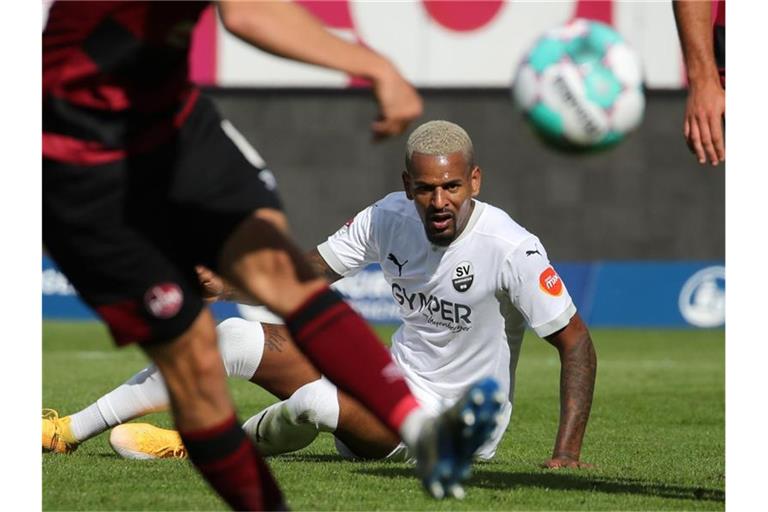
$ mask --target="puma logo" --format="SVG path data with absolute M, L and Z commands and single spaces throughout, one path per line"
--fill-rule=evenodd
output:
M 538 254 L 541 256 L 542 256 L 538 249 L 534 250 L 526 250 L 526 256 L 530 256 L 534 254 Z
M 266 416 L 269 411 L 267 410 L 262 413 L 260 418 L 258 419 L 255 431 L 256 442 L 261 442 L 265 440 L 265 437 L 261 435 L 260 430 L 261 425 Z
M 402 269 L 404 265 L 408 263 L 408 260 L 406 260 L 402 263 L 400 263 L 395 255 L 391 253 L 389 253 L 387 259 L 393 262 L 398 268 L 399 276 L 402 276 Z

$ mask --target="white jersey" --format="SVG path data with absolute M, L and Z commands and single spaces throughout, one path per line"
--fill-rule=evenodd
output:
M 504 211 L 475 199 L 473 211 L 463 232 L 447 247 L 434 245 L 427 239 L 424 226 L 412 202 L 401 192 L 390 194 L 361 212 L 317 248 L 332 270 L 343 276 L 351 275 L 373 262 L 379 263 L 397 304 L 403 323 L 393 336 L 391 353 L 417 395 L 427 395 L 444 403 L 454 403 L 471 383 L 485 376 L 495 377 L 509 398 L 509 414 L 514 390 L 514 374 L 526 323 L 542 338 L 566 326 L 576 309 L 562 281 L 551 266 L 544 248 L 537 238 L 514 221 Z

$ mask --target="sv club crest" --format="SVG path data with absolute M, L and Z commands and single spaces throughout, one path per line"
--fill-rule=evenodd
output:
M 462 262 L 454 269 L 452 277 L 452 282 L 455 289 L 459 292 L 466 292 L 471 286 L 474 279 L 473 268 L 471 262 L 465 261 Z

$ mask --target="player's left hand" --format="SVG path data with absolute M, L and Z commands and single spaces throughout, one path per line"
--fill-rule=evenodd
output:
M 553 457 L 544 462 L 541 466 L 548 469 L 571 468 L 577 468 L 590 469 L 596 467 L 592 464 L 586 463 L 570 457 L 563 456 L 559 457 Z

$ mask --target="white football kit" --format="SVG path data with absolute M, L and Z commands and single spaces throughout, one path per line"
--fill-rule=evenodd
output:
M 576 309 L 562 281 L 550 264 L 545 250 L 538 238 L 519 225 L 500 209 L 477 200 L 465 229 L 448 247 L 431 244 L 413 203 L 402 191 L 388 195 L 361 212 L 317 248 L 332 270 L 343 276 L 353 275 L 371 263 L 379 263 L 397 304 L 403 323 L 393 335 L 391 353 L 415 396 L 428 412 L 435 414 L 454 403 L 468 386 L 483 377 L 493 376 L 509 398 L 502 411 L 504 419 L 492 437 L 476 454 L 481 459 L 492 458 L 510 419 L 514 389 L 514 375 L 526 323 L 542 338 L 566 326 Z M 403 446 L 391 454 L 397 458 L 409 458 Z

